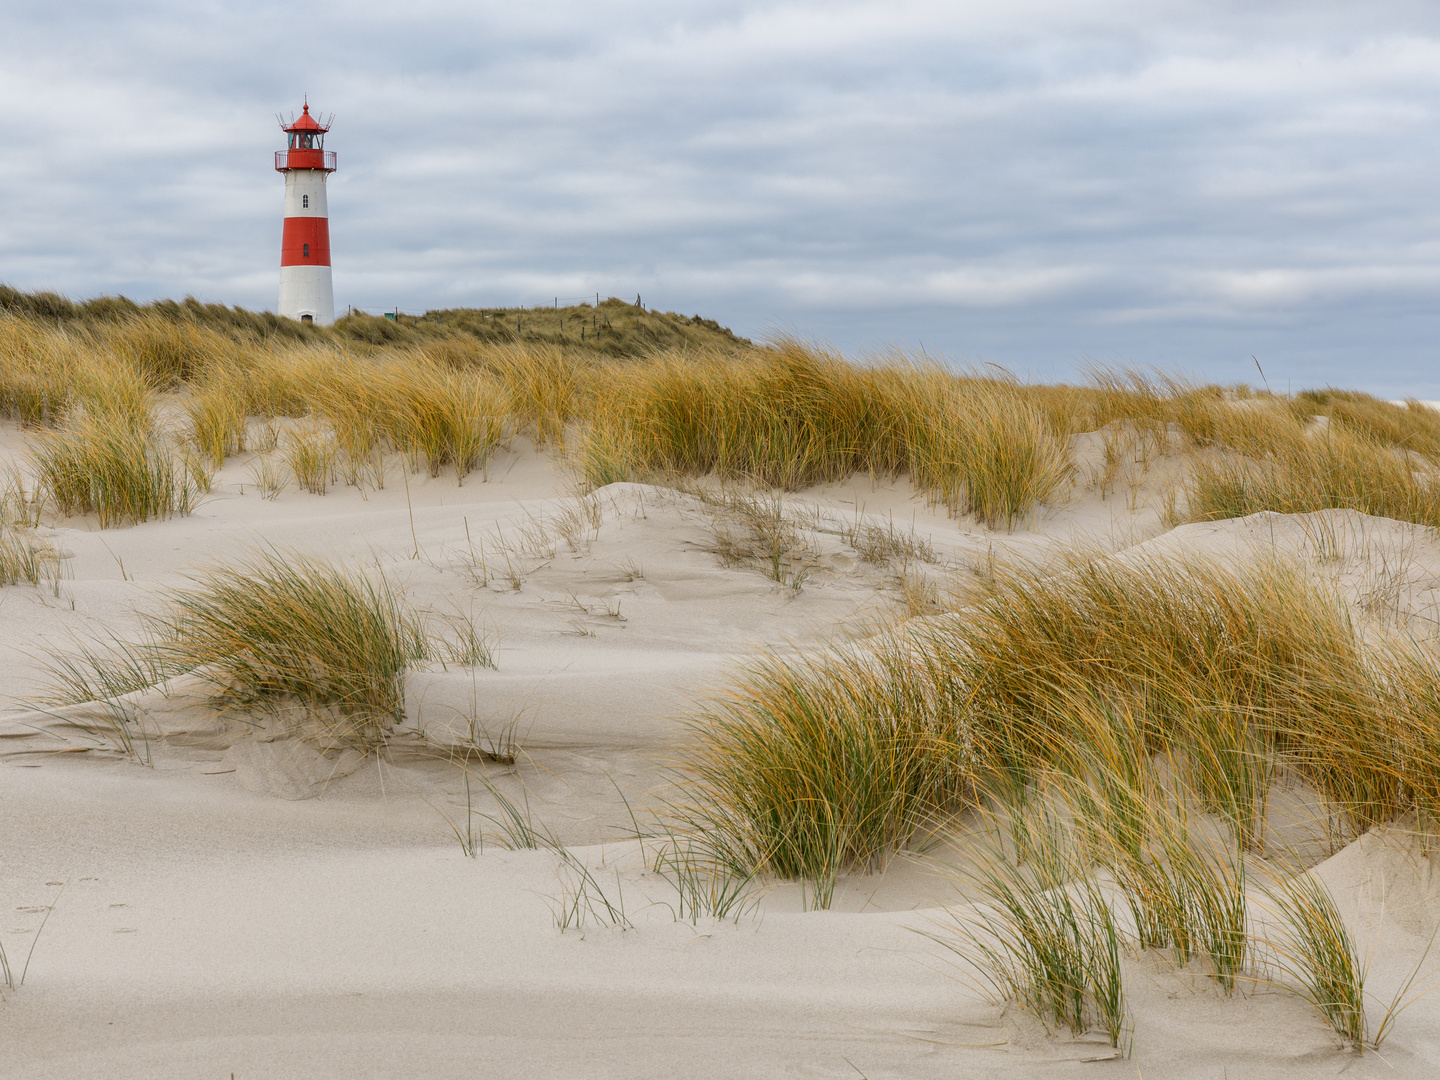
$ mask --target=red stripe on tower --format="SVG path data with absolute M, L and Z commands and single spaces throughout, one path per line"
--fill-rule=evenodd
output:
M 284 223 L 281 263 L 282 267 L 304 265 L 329 267 L 330 261 L 329 228 L 327 217 L 286 217 Z

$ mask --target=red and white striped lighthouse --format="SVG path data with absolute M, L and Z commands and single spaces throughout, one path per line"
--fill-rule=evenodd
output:
M 309 114 L 307 99 L 301 117 L 281 126 L 288 136 L 288 148 L 275 153 L 275 169 L 285 175 L 284 221 L 278 310 L 281 316 L 324 325 L 334 322 L 334 310 L 326 190 L 327 175 L 336 170 L 336 153 L 323 150 L 323 140 L 331 124 L 322 124 Z

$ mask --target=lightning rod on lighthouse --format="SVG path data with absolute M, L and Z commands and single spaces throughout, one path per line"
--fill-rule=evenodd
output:
M 278 310 L 281 316 L 329 326 L 334 320 L 326 183 L 329 174 L 337 169 L 336 154 L 322 147 L 331 123 L 321 123 L 310 115 L 306 100 L 301 116 L 286 126 L 282 119 L 281 126 L 288 138 L 287 149 L 275 152 L 275 169 L 285 175 L 284 221 Z

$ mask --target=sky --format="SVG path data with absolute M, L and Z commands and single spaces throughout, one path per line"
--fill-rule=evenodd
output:
M 185 297 L 273 310 L 277 302 L 283 183 L 271 155 L 283 145 L 275 114 L 298 112 L 303 97 L 336 121 L 326 145 L 340 157 L 329 191 L 336 304 L 370 310 L 543 304 L 614 295 L 716 320 L 755 340 L 793 333 L 862 357 L 895 349 L 969 366 L 997 364 L 1029 379 L 1077 379 L 1088 364 L 1152 366 L 1213 381 L 1284 387 L 1347 386 L 1391 396 L 1440 397 L 1440 3 L 1057 0 L 752 3 L 715 0 L 349 3 L 4 1 L 0 23 L 0 283 L 81 296 Z

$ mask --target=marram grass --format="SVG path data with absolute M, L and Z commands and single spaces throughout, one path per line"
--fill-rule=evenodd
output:
M 31 451 L 40 496 L 66 515 L 95 514 L 102 528 L 188 514 L 196 504 L 209 475 L 207 470 L 191 471 L 164 438 L 144 428 L 84 417 L 60 430 L 40 432 Z
M 1291 979 L 1298 992 L 1315 1007 L 1335 1031 L 1352 1049 L 1363 1051 L 1369 1034 L 1365 1005 L 1365 969 L 1343 920 L 1325 886 L 1307 872 L 1277 881 L 1267 892 L 1283 935 L 1270 947 L 1277 966 Z
M 326 745 L 346 745 L 368 752 L 378 751 L 403 713 L 403 676 L 408 668 L 437 657 L 475 666 L 491 663 L 489 648 L 468 623 L 450 619 L 437 635 L 380 573 L 297 555 L 266 552 L 245 561 L 200 572 L 188 586 L 164 593 L 165 610 L 147 620 L 147 634 L 134 641 L 115 640 L 55 657 L 49 666 L 52 688 L 42 703 L 71 704 L 106 700 L 152 686 L 183 673 L 191 673 L 210 686 L 214 705 L 298 715 L 302 733 Z
M 591 485 L 670 474 L 745 478 L 787 490 L 858 474 L 905 476 L 954 513 L 973 513 L 993 526 L 1007 527 L 1060 489 L 1069 476 L 1068 450 L 1014 385 L 1002 380 L 959 379 L 935 366 L 897 361 L 865 368 L 795 342 L 782 342 L 774 351 L 722 364 L 712 357 L 660 357 L 618 370 L 594 388 L 594 403 L 577 452 L 580 472 Z
M 759 867 L 788 876 L 823 881 L 842 869 L 881 862 L 929 820 L 963 807 L 974 788 L 1001 782 L 1021 790 L 1043 772 L 1059 770 L 1081 777 L 1101 759 L 1166 754 L 1202 808 L 1226 821 L 1242 850 L 1262 844 L 1271 778 L 1283 767 L 1314 785 L 1355 832 L 1412 808 L 1433 816 L 1440 808 L 1433 771 L 1440 754 L 1440 695 L 1433 690 L 1434 663 L 1416 646 L 1365 649 L 1340 600 L 1319 589 L 1301 567 L 1270 561 L 1244 570 L 1204 561 L 1131 557 L 1079 559 L 1057 570 L 1001 569 L 986 596 L 961 612 L 920 620 L 869 644 L 761 666 L 704 716 L 688 767 L 720 827 Z M 1106 735 L 1104 716 L 1124 716 L 1121 733 Z M 1150 797 L 1114 791 L 1117 804 Z
M 1017 802 L 1001 791 L 987 834 L 1012 837 L 1011 844 L 969 841 L 972 867 L 961 875 L 973 897 L 972 904 L 954 909 L 927 936 L 954 953 L 997 1001 L 1013 1000 L 1045 1021 L 1069 1027 L 1076 1035 L 1101 1029 L 1113 1045 L 1126 1050 L 1129 1027 L 1122 959 L 1147 950 L 1162 950 L 1179 967 L 1201 961 L 1207 974 L 1228 994 L 1241 984 L 1271 982 L 1308 1000 L 1342 1040 L 1357 1052 L 1381 1045 L 1398 1015 L 1416 996 L 1409 993 L 1429 948 L 1386 1008 L 1378 1031 L 1372 1038 L 1366 1010 L 1365 968 L 1330 893 L 1305 871 L 1264 885 L 1259 905 L 1271 917 L 1261 932 L 1252 920 L 1244 855 L 1189 819 L 1185 807 L 1196 795 L 1172 774 L 1169 782 L 1144 758 L 1153 785 L 1169 788 L 1166 797 L 1151 801 L 1137 831 L 1128 817 L 1098 821 L 1093 814 L 1107 802 L 1094 790 L 1086 803 L 1084 786 L 1109 784 L 1107 762 L 1098 762 L 1084 782 L 1054 774 Z M 1128 922 L 1116 913 L 1122 899 L 1132 916 Z M 1127 785 L 1135 770 L 1132 762 L 1120 782 Z
M 302 329 L 268 316 L 191 303 L 140 307 L 114 297 L 81 304 L 9 291 L 0 314 L 0 412 L 36 429 L 123 418 L 135 428 L 153 425 L 147 398 L 178 393 L 191 454 L 211 470 L 244 446 L 245 418 L 308 418 L 332 433 L 340 476 L 359 488 L 384 484 L 384 453 L 403 453 L 414 468 L 453 472 L 460 483 L 514 432 L 560 448 L 585 484 L 712 475 L 789 489 L 854 476 L 905 477 L 939 505 L 1004 529 L 1069 498 L 1074 472 L 1067 437 L 1123 421 L 1150 455 L 1183 454 L 1189 466 L 1165 510 L 1168 520 L 1220 518 L 1264 510 L 1299 512 L 1338 506 L 1431 525 L 1440 524 L 1434 461 L 1440 450 L 1440 415 L 1415 403 L 1399 406 L 1350 391 L 1303 392 L 1292 397 L 1194 384 L 1162 374 L 1096 369 L 1084 385 L 1031 386 L 1007 376 L 963 372 L 896 354 L 857 362 L 795 339 L 757 347 L 698 320 L 648 314 L 617 302 L 544 314 L 560 336 L 540 338 L 508 326 L 541 318 L 540 313 L 456 312 L 395 324 L 358 315 L 329 330 Z M 645 332 L 616 354 L 609 329 L 622 316 L 685 330 Z M 84 512 L 68 499 L 60 512 Z
M 324 495 L 333 479 L 337 454 L 336 448 L 328 432 L 316 427 L 308 427 L 288 432 L 283 441 L 284 453 L 291 474 L 299 486 L 312 494 Z
M 381 411 L 389 438 L 395 446 L 413 458 L 424 457 L 431 476 L 438 476 L 443 468 L 451 468 L 459 481 L 484 464 L 504 434 L 502 399 L 496 387 L 483 377 L 424 366 L 388 370 L 381 395 Z
M 961 795 L 966 777 L 962 749 L 923 698 L 928 688 L 899 664 L 887 671 L 862 656 L 839 654 L 821 660 L 773 661 L 760 668 L 726 702 L 716 705 L 696 728 L 696 744 L 685 765 L 685 787 L 695 802 L 688 815 L 723 837 L 745 872 L 760 871 L 812 881 L 818 894 L 827 895 L 844 868 L 880 866 L 933 815 L 951 806 Z
M 1029 817 L 1038 820 L 1024 859 L 1013 858 L 997 848 L 983 845 L 975 851 L 975 868 L 964 876 L 980 902 L 952 913 L 929 938 L 955 953 L 996 1000 L 1013 1000 L 1046 1022 L 1068 1027 L 1074 1035 L 1103 1030 L 1111 1046 L 1121 1048 L 1133 1026 L 1124 989 L 1122 958 L 1134 951 L 1106 895 L 1081 858 L 1068 829 L 1047 810 Z
M 247 428 L 246 401 L 238 386 L 217 380 L 195 390 L 184 403 L 183 407 L 188 423 L 187 437 L 195 452 L 212 468 L 220 468 L 228 458 L 245 451 Z
M 30 529 L 10 526 L 0 518 L 0 587 L 18 584 L 39 585 L 42 581 L 54 579 L 58 573 L 58 556 L 53 546 L 36 538 Z
M 168 594 L 169 613 L 157 623 L 159 648 L 178 664 L 205 676 L 224 700 L 249 707 L 293 701 L 333 717 L 337 739 L 373 749 L 403 712 L 403 675 L 408 666 L 428 656 L 428 644 L 422 623 L 383 578 L 304 557 L 266 553 L 242 564 L 205 571 L 191 586 Z
M 1436 776 L 1440 759 L 1440 661 L 1414 640 L 1363 639 L 1344 605 L 1298 565 L 1272 560 L 1241 566 L 1133 554 L 1073 559 L 1044 568 L 998 567 L 987 594 L 965 610 L 912 623 L 887 637 L 797 660 L 764 663 L 699 719 L 699 740 L 684 768 L 696 803 L 683 817 L 724 854 L 730 873 L 770 874 L 807 880 L 818 905 L 827 903 L 841 872 L 874 867 L 945 817 L 978 806 L 1010 837 L 970 878 L 982 906 L 936 938 L 963 955 L 994 993 L 1078 1032 L 1099 1028 L 1118 1046 L 1126 1026 L 1120 959 L 1129 951 L 1162 950 L 1178 965 L 1198 964 L 1226 994 L 1264 977 L 1256 957 L 1278 957 L 1284 977 L 1352 1047 L 1373 1046 L 1364 1009 L 1363 970 L 1334 904 L 1317 882 L 1299 877 L 1267 890 L 1281 929 L 1277 940 L 1258 939 L 1251 919 L 1249 862 L 1267 849 L 1267 794 L 1282 771 L 1310 783 L 1353 833 L 1411 811 L 1430 821 L 1440 813 Z

